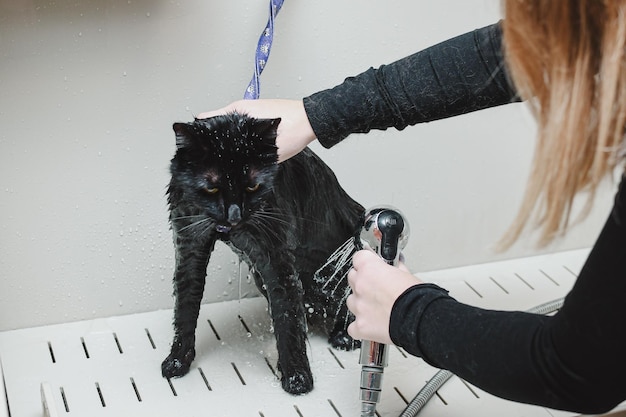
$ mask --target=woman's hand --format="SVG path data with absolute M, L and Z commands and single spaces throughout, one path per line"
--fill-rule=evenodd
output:
M 259 118 L 281 118 L 277 133 L 276 144 L 278 148 L 278 161 L 281 162 L 293 156 L 301 151 L 315 139 L 315 134 L 310 124 L 301 100 L 269 99 L 260 99 L 256 100 L 242 100 L 234 102 L 223 108 L 213 111 L 201 113 L 196 117 L 201 119 L 212 117 L 230 112 L 244 113 L 252 117 Z
M 370 250 L 362 250 L 353 255 L 353 267 L 348 274 L 348 281 L 352 291 L 346 302 L 349 309 L 355 316 L 355 321 L 349 325 L 348 332 L 354 339 L 374 341 L 387 344 L 392 344 L 389 334 L 389 326 L 391 311 L 396 299 L 408 288 L 422 282 L 407 270 L 388 265 L 376 254 Z

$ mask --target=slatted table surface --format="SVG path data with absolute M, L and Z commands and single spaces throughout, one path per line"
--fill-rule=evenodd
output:
M 203 305 L 201 310 L 197 333 L 197 357 L 188 376 L 168 381 L 160 376 L 160 363 L 167 354 L 172 335 L 172 312 L 168 310 L 4 332 L 0 334 L 0 358 L 11 417 L 44 416 L 41 390 L 44 386 L 49 416 L 158 416 L 342 417 L 359 416 L 358 385 L 360 372 L 358 353 L 333 350 L 320 335 L 310 334 L 309 355 L 315 379 L 315 390 L 305 396 L 291 396 L 282 390 L 276 375 L 277 354 L 265 300 L 260 298 Z M 568 252 L 419 274 L 421 278 L 444 285 L 457 299 L 479 306 L 498 309 L 527 309 L 562 296 L 570 289 L 588 251 L 578 250 Z M 463 416 L 568 416 L 573 414 L 513 403 L 496 398 L 453 376 L 419 414 L 426 417 Z M 423 385 L 437 370 L 393 346 L 384 378 L 383 398 L 378 408 L 379 416 L 398 416 Z

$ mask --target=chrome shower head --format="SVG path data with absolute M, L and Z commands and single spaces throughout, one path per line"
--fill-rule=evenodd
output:
M 407 244 L 410 232 L 408 223 L 402 213 L 396 208 L 389 206 L 377 206 L 367 210 L 365 214 L 364 225 L 360 234 L 360 238 L 363 244 L 368 246 L 383 258 L 389 265 L 397 265 L 401 251 Z
M 363 225 L 360 235 L 361 242 L 364 247 L 369 247 L 374 251 L 390 265 L 397 266 L 401 250 L 407 245 L 409 234 L 409 226 L 405 218 L 399 210 L 390 206 L 377 206 L 366 211 Z M 361 411 L 361 417 L 374 417 L 376 413 L 376 405 L 380 400 L 382 385 L 383 369 L 387 364 L 388 348 L 383 344 L 363 339 L 360 354 L 359 363 L 362 365 L 360 387 Z

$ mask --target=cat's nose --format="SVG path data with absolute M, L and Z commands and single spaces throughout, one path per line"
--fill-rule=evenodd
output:
M 240 207 L 235 204 L 233 204 L 229 207 L 228 212 L 228 222 L 233 226 L 238 224 L 241 220 L 241 212 Z

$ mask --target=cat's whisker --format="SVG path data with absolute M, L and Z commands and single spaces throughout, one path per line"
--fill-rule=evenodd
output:
M 264 225 L 268 226 L 272 225 L 273 222 L 277 222 L 285 224 L 290 224 L 289 222 L 276 216 L 269 215 L 268 213 L 264 212 L 256 212 L 251 215 L 251 219 L 254 220 L 260 224 L 262 223 Z
M 179 232 L 182 232 L 188 229 L 195 228 L 202 225 L 203 226 L 207 224 L 208 222 L 208 227 L 205 227 L 201 234 L 204 234 L 214 223 L 212 219 L 208 218 L 204 218 L 204 219 L 189 224 L 179 229 Z
M 200 220 L 202 221 L 195 222 L 187 225 L 179 229 L 178 228 L 178 232 L 183 232 L 189 229 L 194 228 L 200 224 L 204 223 L 207 220 Z
M 208 221 L 200 231 L 200 229 L 196 232 L 197 236 L 203 236 L 210 232 L 214 227 L 215 223 L 212 221 Z
M 326 225 L 326 223 L 319 221 L 317 221 L 313 219 L 308 217 L 298 216 L 291 214 L 289 217 L 296 220 L 300 220 L 316 225 Z M 264 209 L 263 212 L 265 214 L 273 214 L 271 210 Z M 284 215 L 282 212 L 278 211 L 276 212 L 280 215 Z M 292 222 L 288 222 L 286 223 L 290 223 Z
M 180 220 L 198 218 L 205 218 L 206 216 L 202 214 L 198 214 L 196 215 L 183 215 L 175 217 L 170 218 L 170 221 L 174 222 Z
M 253 225 L 259 233 L 263 233 L 269 242 L 271 236 L 275 239 L 279 239 L 281 237 L 275 228 L 271 227 L 271 219 L 266 218 L 262 216 L 251 216 L 251 221 L 252 219 L 256 220 L 250 223 Z M 281 241 L 282 245 L 286 243 L 285 241 Z
M 259 219 L 263 219 L 270 222 L 274 221 L 275 222 L 281 223 L 285 225 L 290 225 L 292 224 L 288 220 L 282 219 L 263 213 L 257 213 L 256 212 L 255 217 Z
M 286 216 L 282 213 L 279 211 L 272 212 L 267 210 L 262 210 L 264 211 L 260 211 L 253 213 L 252 217 L 254 217 L 272 220 L 273 221 L 277 221 L 287 225 L 291 225 L 291 222 L 285 219 L 288 216 Z M 285 218 L 281 218 L 280 216 L 286 217 Z

